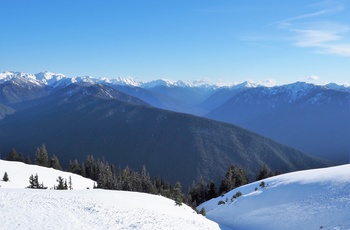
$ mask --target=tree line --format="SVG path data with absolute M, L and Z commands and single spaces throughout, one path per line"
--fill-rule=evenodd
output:
M 241 167 L 230 166 L 220 184 L 218 188 L 213 181 L 207 183 L 201 178 L 197 181 L 193 181 L 192 186 L 184 194 L 180 182 L 173 184 L 159 177 L 154 177 L 152 180 L 144 165 L 138 172 L 126 166 L 125 169 L 117 168 L 112 164 L 105 160 L 95 159 L 93 155 L 87 155 L 86 160 L 82 162 L 76 160 L 70 160 L 66 171 L 97 181 L 93 188 L 142 192 L 152 194 L 159 194 L 174 200 L 177 205 L 181 205 L 183 202 L 194 208 L 206 201 L 228 192 L 237 187 L 247 184 L 248 180 L 244 169 Z M 53 154 L 50 159 L 44 143 L 42 146 L 37 148 L 34 160 L 35 165 L 54 168 L 58 170 L 62 170 L 58 157 Z M 6 159 L 10 161 L 19 161 L 32 165 L 32 161 L 29 155 L 25 158 L 22 154 L 18 154 L 15 149 L 11 149 Z M 265 163 L 257 174 L 257 181 L 273 175 Z M 30 186 L 37 188 L 45 188 L 37 180 L 38 175 L 35 176 L 31 175 L 30 180 Z M 62 189 L 68 189 L 67 181 L 63 181 L 63 177 L 56 180 L 60 184 L 55 188 Z

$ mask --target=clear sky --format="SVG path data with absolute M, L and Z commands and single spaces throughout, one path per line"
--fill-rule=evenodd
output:
M 89 75 L 95 77 L 131 77 L 139 81 L 148 81 L 160 78 L 185 81 L 205 78 L 213 82 L 241 82 L 246 80 L 261 81 L 269 79 L 281 84 L 299 81 L 311 81 L 317 84 L 332 82 L 342 84 L 350 82 L 350 0 L 246 0 L 93 0 L 0 0 L 0 71 L 19 71 L 33 73 L 48 71 L 64 74 L 71 77 Z

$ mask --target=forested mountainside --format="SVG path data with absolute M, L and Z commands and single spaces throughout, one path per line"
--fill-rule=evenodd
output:
M 206 180 L 213 180 L 217 182 L 222 178 L 230 164 L 243 167 L 251 180 L 255 179 L 256 174 L 263 163 L 267 164 L 272 171 L 286 172 L 309 168 L 322 167 L 328 164 L 323 161 L 311 157 L 291 148 L 246 130 L 233 125 L 191 115 L 167 111 L 155 108 L 137 99 L 123 94 L 105 85 L 96 84 L 94 85 L 70 85 L 45 97 L 12 106 L 18 108 L 16 112 L 3 118 L 0 123 L 0 143 L 2 151 L 9 151 L 12 147 L 25 154 L 34 154 L 35 148 L 43 143 L 64 162 L 74 158 L 81 160 L 88 154 L 92 154 L 97 158 L 103 158 L 116 165 L 123 167 L 128 165 L 134 168 L 139 168 L 145 165 L 152 176 L 159 175 L 173 182 L 179 181 L 186 187 L 201 176 Z

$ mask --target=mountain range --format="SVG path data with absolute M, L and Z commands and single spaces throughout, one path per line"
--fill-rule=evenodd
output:
M 220 86 L 201 81 L 186 83 L 182 81 L 173 82 L 168 80 L 156 80 L 149 82 L 138 82 L 130 78 L 118 78 L 114 79 L 102 78 L 96 79 L 89 76 L 71 78 L 64 75 L 45 72 L 34 74 L 30 74 L 19 72 L 2 72 L 0 76 L 0 118 L 12 113 L 11 108 L 3 106 L 46 96 L 52 92 L 74 83 L 84 85 L 102 84 L 129 95 L 137 98 L 154 107 L 171 111 L 190 114 L 209 118 L 234 124 L 257 133 L 314 156 L 324 158 L 339 163 L 349 163 L 350 115 L 350 86 L 331 83 L 322 86 L 301 82 L 278 86 L 270 86 L 249 82 L 225 86 Z
M 84 160 L 88 154 L 92 154 L 97 158 L 104 159 L 121 167 L 130 166 L 136 169 L 146 166 L 151 175 L 163 177 L 172 182 L 180 181 L 186 187 L 201 177 L 206 180 L 212 180 L 219 184 L 229 166 L 233 164 L 244 168 L 250 180 L 254 180 L 257 172 L 265 162 L 272 171 L 288 172 L 303 169 L 321 167 L 331 164 L 326 161 L 309 156 L 301 152 L 235 125 L 189 114 L 176 112 L 158 108 L 148 101 L 117 89 L 122 86 L 137 92 L 144 92 L 159 99 L 168 98 L 177 92 L 178 87 L 183 87 L 182 93 L 193 93 L 197 90 L 203 93 L 190 101 L 197 104 L 209 95 L 213 95 L 218 88 L 214 86 L 184 86 L 164 85 L 158 87 L 168 87 L 174 90 L 161 94 L 166 88 L 155 90 L 122 84 L 114 86 L 111 82 L 93 79 L 89 77 L 71 78 L 45 73 L 34 75 L 10 72 L 0 74 L 0 107 L 3 117 L 0 121 L 0 147 L 3 152 L 8 152 L 12 147 L 23 153 L 34 155 L 36 147 L 46 144 L 48 150 L 57 155 L 63 164 L 69 160 Z M 196 108 L 188 104 L 192 108 Z

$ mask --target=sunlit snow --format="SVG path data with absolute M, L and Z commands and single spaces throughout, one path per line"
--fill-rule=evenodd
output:
M 10 180 L 9 182 L 0 181 L 0 212 L 1 220 L 0 229 L 147 229 L 151 230 L 158 229 L 177 229 L 181 230 L 192 229 L 220 229 L 218 225 L 199 214 L 186 205 L 176 206 L 174 201 L 160 196 L 134 192 L 99 190 L 101 189 L 91 189 L 93 185 L 93 181 L 76 175 L 55 170 L 21 163 L 4 161 L 0 160 L 0 168 L 1 180 L 4 172 L 7 172 Z M 56 180 L 59 175 L 65 178 L 72 176 L 73 190 L 45 190 L 25 189 L 29 184 L 29 175 L 38 173 L 39 181 L 50 187 L 57 184 Z
M 263 180 L 267 186 L 263 189 L 260 185 L 261 181 L 255 182 L 235 189 L 220 197 L 211 200 L 199 206 L 198 211 L 204 206 L 208 218 L 220 224 L 233 229 L 350 229 L 350 164 L 340 166 L 327 168 L 302 171 L 281 175 Z M 243 195 L 232 200 L 231 199 L 239 190 Z M 218 201 L 224 201 L 226 204 L 218 205 Z

